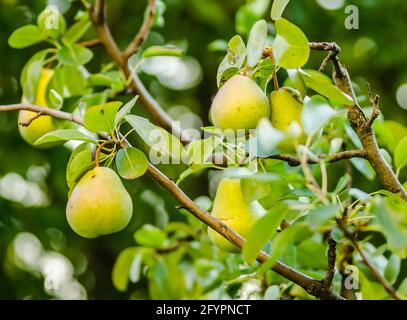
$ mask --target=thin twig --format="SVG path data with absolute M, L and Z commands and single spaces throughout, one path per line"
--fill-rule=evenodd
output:
M 325 277 L 323 281 L 325 285 L 327 288 L 331 288 L 332 286 L 333 279 L 335 274 L 336 254 L 336 241 L 334 241 L 330 234 L 327 239 L 328 245 L 327 257 L 328 259 L 328 265 Z
M 368 92 L 369 100 L 373 108 L 372 114 L 368 120 L 368 123 L 365 125 L 370 128 L 372 127 L 374 122 L 380 114 L 380 108 L 379 104 L 380 98 L 377 94 L 374 98 L 373 96 L 370 84 L 369 83 L 367 84 L 368 88 Z
M 33 121 L 37 119 L 44 113 L 41 112 L 39 112 L 33 116 L 28 120 L 24 122 L 19 122 L 20 125 L 24 127 L 28 127 Z
M 101 39 L 90 39 L 92 40 L 87 40 L 77 43 L 80 45 L 86 47 L 91 47 L 96 46 L 102 43 Z
M 143 43 L 145 39 L 146 39 L 151 28 L 154 20 L 154 14 L 155 10 L 156 2 L 155 0 L 149 0 L 148 12 L 140 29 L 123 53 L 124 58 L 127 59 L 139 50 L 140 47 Z
M 114 143 L 114 141 L 112 140 L 105 140 L 104 142 L 100 143 L 96 149 L 95 156 L 95 164 L 97 168 L 98 166 L 99 168 L 100 164 L 99 160 L 101 151 L 105 145 Z

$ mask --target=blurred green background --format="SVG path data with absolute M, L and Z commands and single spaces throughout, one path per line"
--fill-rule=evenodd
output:
M 120 251 L 133 243 L 133 233 L 145 222 L 157 223 L 163 219 L 183 219 L 175 209 L 176 202 L 146 177 L 127 186 L 135 203 L 135 217 L 127 228 L 121 233 L 92 240 L 80 238 L 69 227 L 64 216 L 68 190 L 65 181 L 65 167 L 71 153 L 66 147 L 60 147 L 44 151 L 31 148 L 20 138 L 17 128 L 17 113 L 0 113 L 0 299 L 48 298 L 46 276 L 54 270 L 46 267 L 53 264 L 66 277 L 72 280 L 61 298 L 115 299 L 128 297 L 113 288 L 110 274 L 115 260 Z M 403 0 L 358 0 L 354 1 L 336 0 L 292 0 L 284 15 L 302 29 L 311 41 L 336 41 L 342 48 L 341 59 L 349 68 L 359 95 L 365 95 L 367 80 L 382 98 L 381 107 L 386 118 L 396 120 L 407 126 L 407 25 L 404 20 L 407 15 L 407 3 Z M 183 41 L 188 44 L 189 63 L 178 67 L 187 68 L 185 81 L 173 82 L 171 77 L 177 70 L 161 70 L 154 64 L 146 67 L 142 76 L 150 90 L 175 119 L 188 114 L 191 126 L 197 127 L 208 123 L 208 113 L 212 97 L 216 91 L 216 71 L 224 52 L 208 50 L 208 45 L 216 39 L 228 40 L 238 31 L 245 31 L 245 24 L 236 24 L 236 13 L 246 2 L 242 0 L 166 0 L 165 26 L 154 30 L 156 37 L 162 36 L 166 41 Z M 29 23 L 35 23 L 36 17 L 47 6 L 47 1 L 0 0 L 0 104 L 17 103 L 21 97 L 19 75 L 25 63 L 42 45 L 16 51 L 8 46 L 7 39 L 14 29 Z M 141 24 L 146 1 L 132 1 L 116 0 L 109 2 L 109 23 L 120 47 L 125 47 Z M 209 179 L 204 175 L 188 180 L 182 186 L 192 198 L 208 194 Z M 346 18 L 345 7 L 351 4 L 359 7 L 359 30 L 348 30 L 343 26 Z M 87 67 L 96 73 L 101 64 L 110 62 L 102 47 L 94 47 L 95 57 Z M 81 5 L 80 1 L 74 1 L 68 6 L 69 1 L 48 1 L 67 10 L 65 14 L 68 23 Z M 314 53 L 308 67 L 317 68 L 324 57 L 324 53 Z M 356 175 L 357 183 L 368 191 L 378 186 Z M 150 74 L 163 71 L 166 76 L 158 79 Z M 180 170 L 175 168 L 167 174 L 176 177 Z M 20 260 L 14 258 L 14 250 L 21 252 Z M 270 22 L 268 6 L 264 16 Z M 42 264 L 34 267 L 40 257 Z

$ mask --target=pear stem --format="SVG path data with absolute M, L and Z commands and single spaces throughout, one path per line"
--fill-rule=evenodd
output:
M 105 145 L 110 144 L 115 142 L 109 140 L 105 140 L 105 141 L 98 145 L 98 146 L 95 153 L 95 163 L 96 167 L 99 167 L 100 165 L 99 159 L 101 151 Z

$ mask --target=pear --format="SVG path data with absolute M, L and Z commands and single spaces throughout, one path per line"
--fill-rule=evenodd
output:
M 126 227 L 132 217 L 133 207 L 132 200 L 115 171 L 106 167 L 96 167 L 85 174 L 74 188 L 69 198 L 67 205 L 66 212 L 68 223 L 75 232 L 84 237 L 88 238 L 92 238 L 117 232 Z
M 25 141 L 31 145 L 33 145 L 35 141 L 48 132 L 58 129 L 54 122 L 51 116 L 41 116 L 35 119 L 27 126 L 22 125 L 21 123 L 26 123 L 30 121 L 33 117 L 38 116 L 36 112 L 23 110 L 19 112 L 18 120 L 19 126 L 18 126 L 20 134 Z M 46 90 L 49 83 L 53 75 L 53 70 L 44 68 L 40 71 L 40 76 L 38 81 L 34 104 L 43 107 L 47 107 L 46 98 Z M 39 148 L 51 147 L 53 145 L 40 145 Z M 22 99 L 22 103 L 28 103 L 27 99 L 24 96 Z
M 286 132 L 294 120 L 301 126 L 301 114 L 303 106 L 295 92 L 287 88 L 284 87 L 272 92 L 270 96 L 271 114 L 271 122 L 274 128 L 281 130 Z
M 219 183 L 214 202 L 212 213 L 212 215 L 220 220 L 233 229 L 243 237 L 246 237 L 249 231 L 253 225 L 259 218 L 265 214 L 265 210 L 258 201 L 247 202 L 243 194 L 241 186 L 240 179 L 236 178 L 223 178 Z M 211 241 L 219 248 L 227 252 L 234 253 L 239 252 L 239 248 L 234 245 L 212 229 L 208 228 L 208 235 Z
M 261 89 L 253 80 L 245 76 L 240 75 L 236 75 L 231 78 L 220 88 L 213 101 L 211 108 L 211 120 L 215 126 L 223 130 L 230 129 L 234 130 L 241 129 L 255 129 L 259 120 L 264 117 L 270 118 L 270 108 L 266 94 Z

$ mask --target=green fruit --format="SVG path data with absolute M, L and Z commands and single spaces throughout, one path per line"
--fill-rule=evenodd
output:
M 67 205 L 66 212 L 68 223 L 75 232 L 84 237 L 88 238 L 92 238 L 117 232 L 126 227 L 132 217 L 133 207 L 132 200 L 115 171 L 106 167 L 96 167 L 85 174 L 74 188 L 69 198 Z
M 270 118 L 270 108 L 267 97 L 257 84 L 248 77 L 240 75 L 235 75 L 224 84 L 220 89 L 214 99 L 211 108 L 211 118 L 214 125 L 222 130 L 231 129 L 235 130 L 240 129 L 255 129 L 259 120 L 264 117 Z
M 20 124 L 23 123 L 27 123 L 34 117 L 38 114 L 35 112 L 23 110 L 19 112 L 18 120 L 19 126 L 18 126 L 20 134 L 25 141 L 31 145 L 33 145 L 35 141 L 48 132 L 56 130 L 57 128 L 51 116 L 41 116 L 32 121 L 27 127 Z M 34 102 L 33 103 L 38 106 L 47 107 L 46 98 L 46 90 L 49 83 L 53 75 L 53 70 L 43 68 L 40 73 Z M 38 147 L 41 148 L 51 147 L 53 145 L 42 145 Z M 22 103 L 29 103 L 24 96 L 22 99 Z
M 57 39 L 65 32 L 66 28 L 66 22 L 64 18 L 60 13 L 57 7 L 50 5 L 46 9 L 42 11 L 38 17 L 37 22 L 38 26 L 44 35 L 53 39 Z
M 303 106 L 295 92 L 287 88 L 279 88 L 281 89 L 272 92 L 270 96 L 271 114 L 271 122 L 274 128 L 281 130 L 286 132 L 294 120 L 301 126 L 301 114 Z
M 242 192 L 240 179 L 234 178 L 223 178 L 220 182 L 217 190 L 212 211 L 212 215 L 220 220 L 233 229 L 243 237 L 246 237 L 250 229 L 259 218 L 265 214 L 265 211 L 258 201 L 247 202 Z M 212 229 L 208 228 L 208 235 L 211 241 L 219 248 L 227 252 L 234 253 L 239 252 L 239 248 L 234 245 Z

